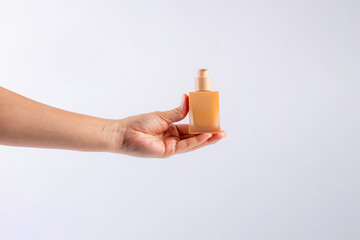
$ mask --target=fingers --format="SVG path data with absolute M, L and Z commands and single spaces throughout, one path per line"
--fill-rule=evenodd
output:
M 176 125 L 175 125 L 179 134 L 180 139 L 185 139 L 196 136 L 197 135 L 199 134 L 190 134 L 189 131 L 189 125 L 187 124 L 178 124 Z
M 209 145 L 217 143 L 219 140 L 223 139 L 227 135 L 225 131 L 221 131 L 220 133 L 213 134 L 208 140 L 203 143 L 192 148 L 187 151 L 190 152 L 188 151 L 193 151 L 195 150 L 206 146 Z
M 184 135 L 188 135 L 189 133 L 189 124 L 177 124 L 174 126 L 176 126 L 180 136 Z
M 197 135 L 196 136 L 185 139 L 179 141 L 176 146 L 175 153 L 181 153 L 186 152 L 195 147 L 202 144 L 208 140 L 213 135 L 210 133 L 205 133 Z
M 217 133 L 212 133 L 214 134 L 208 133 L 201 134 L 199 135 L 194 135 L 188 134 L 188 125 L 186 124 L 178 124 L 180 125 L 176 125 L 178 129 L 178 131 L 182 139 L 178 144 L 177 148 L 176 153 L 182 153 L 196 150 L 197 149 L 216 143 L 227 135 L 226 131 L 222 130 L 221 132 Z M 185 142 L 181 144 L 183 144 L 187 143 L 186 147 L 180 145 L 179 146 L 180 142 Z M 201 136 L 203 137 L 199 140 L 199 139 L 196 142 L 196 138 L 198 138 Z M 206 137 L 202 136 L 205 134 L 208 136 Z M 207 139 L 204 141 L 202 140 Z
M 218 141 L 227 136 L 227 135 L 226 131 L 222 130 L 220 130 L 222 131 L 218 133 L 214 133 L 212 137 L 209 139 L 208 140 L 208 141 L 213 142 L 214 142 Z
M 199 135 L 200 134 L 193 134 L 189 133 L 189 124 L 178 124 L 174 126 L 178 127 L 177 128 L 179 135 L 181 139 L 185 139 Z
M 190 134 L 189 131 L 189 124 L 178 124 L 174 125 L 176 126 L 178 132 L 181 139 L 184 139 L 198 135 L 199 134 Z M 227 135 L 226 131 L 222 130 L 218 133 L 213 133 L 212 137 L 208 140 L 211 141 L 217 141 L 221 139 Z
M 174 109 L 169 111 L 159 112 L 160 117 L 169 124 L 175 122 L 179 121 L 185 118 L 189 110 L 189 99 L 187 95 L 185 94 L 183 94 L 180 106 Z

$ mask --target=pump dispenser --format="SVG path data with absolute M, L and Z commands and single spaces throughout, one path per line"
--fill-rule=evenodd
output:
M 208 70 L 206 69 L 199 69 L 197 72 L 197 76 L 195 79 L 195 91 L 211 91 L 212 89 L 212 84 L 211 79 L 208 75 Z
M 220 132 L 219 105 L 219 91 L 212 91 L 212 84 L 211 79 L 208 74 L 208 69 L 199 69 L 197 73 L 197 77 L 195 79 L 195 92 L 189 92 L 189 131 L 191 134 L 208 133 L 213 133 Z

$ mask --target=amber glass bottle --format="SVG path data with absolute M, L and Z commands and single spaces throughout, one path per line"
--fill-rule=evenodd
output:
M 197 77 L 195 79 L 195 92 L 189 92 L 189 132 L 193 134 L 202 133 L 213 133 L 220 132 L 219 104 L 219 91 L 211 91 L 212 89 L 211 79 L 208 75 L 207 69 L 199 69 L 197 73 Z

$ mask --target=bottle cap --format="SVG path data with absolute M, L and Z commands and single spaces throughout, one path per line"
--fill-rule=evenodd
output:
M 197 76 L 195 79 L 195 90 L 198 91 L 211 91 L 212 89 L 212 84 L 211 79 L 208 75 L 208 70 L 206 69 L 199 69 L 197 72 Z

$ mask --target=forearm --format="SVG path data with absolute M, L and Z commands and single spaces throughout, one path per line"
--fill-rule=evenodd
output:
M 6 145 L 36 147 L 66 149 L 85 151 L 111 151 L 111 137 L 105 127 L 112 123 L 112 120 L 108 120 L 89 116 L 70 112 L 45 105 L 22 96 L 0 87 L 0 144 Z

